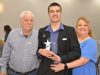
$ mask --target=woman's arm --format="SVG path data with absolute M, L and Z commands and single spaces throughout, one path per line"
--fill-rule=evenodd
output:
M 69 63 L 67 63 L 64 65 L 65 64 L 61 63 L 51 65 L 51 69 L 55 71 L 56 72 L 58 72 L 65 69 L 65 66 L 69 69 L 69 68 L 73 68 L 84 65 L 85 64 L 91 60 L 89 59 L 84 57 L 80 57 L 80 58 L 76 60 Z
M 84 65 L 85 64 L 88 62 L 89 62 L 90 59 L 84 57 L 80 57 L 80 58 L 72 62 L 68 63 L 66 63 L 66 66 L 69 68 L 73 68 Z

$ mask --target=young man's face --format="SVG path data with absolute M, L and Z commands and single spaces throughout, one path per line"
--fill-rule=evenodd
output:
M 48 12 L 51 22 L 56 22 L 54 23 L 60 22 L 61 18 L 61 12 L 62 12 L 60 7 L 58 6 L 52 6 L 49 8 L 49 12 Z

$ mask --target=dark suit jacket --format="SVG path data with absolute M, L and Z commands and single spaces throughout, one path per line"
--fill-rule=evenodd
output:
M 58 41 L 58 50 L 57 55 L 59 55 L 61 57 L 62 63 L 66 63 L 77 59 L 80 57 L 81 51 L 80 53 L 80 48 L 77 38 L 75 31 L 73 27 L 67 26 L 64 25 L 64 30 L 59 30 L 58 39 L 57 43 Z M 53 62 L 52 60 L 47 58 L 40 55 L 38 55 L 42 60 L 40 64 L 40 66 L 38 71 L 38 75 L 64 75 L 65 73 L 65 71 L 64 70 L 56 73 L 50 69 L 50 65 L 54 63 Z M 45 46 L 44 42 L 48 41 L 46 40 L 50 38 L 50 32 L 46 31 L 47 25 L 45 28 L 41 28 L 39 31 L 39 37 L 38 35 L 39 40 L 39 44 L 38 49 L 43 48 L 45 48 Z M 66 70 L 67 73 L 71 72 L 69 71 L 71 70 Z M 72 74 L 67 74 L 70 75 Z

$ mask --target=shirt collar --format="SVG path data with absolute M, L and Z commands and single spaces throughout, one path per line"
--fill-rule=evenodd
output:
M 48 25 L 48 26 L 45 31 L 53 32 L 51 26 L 52 25 Z M 60 24 L 60 26 L 58 30 L 56 31 L 63 30 L 64 30 L 64 28 L 63 24 Z
M 22 36 L 24 36 L 21 28 L 20 29 L 19 35 L 20 34 Z M 28 34 L 28 37 L 32 35 L 32 32 L 29 36 Z

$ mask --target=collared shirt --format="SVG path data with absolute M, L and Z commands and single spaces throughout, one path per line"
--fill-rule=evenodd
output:
M 1 71 L 6 71 L 7 63 L 8 61 L 9 63 L 10 68 L 11 68 L 17 72 L 23 72 L 21 73 L 32 71 L 34 69 L 38 68 L 39 64 L 39 62 L 37 58 L 36 53 L 38 46 L 38 31 L 34 29 L 33 30 L 31 34 L 26 38 L 22 33 L 22 31 L 19 27 L 18 29 L 16 29 L 12 31 L 11 32 L 9 35 L 7 40 L 4 46 L 3 51 L 2 58 L 2 62 Z
M 51 32 L 50 33 L 50 38 L 51 46 L 51 50 L 56 54 L 58 49 L 57 44 L 58 37 L 59 31 L 60 30 L 64 30 L 64 28 L 63 24 L 61 24 L 58 30 L 54 31 L 52 30 L 51 25 L 48 26 L 46 30 L 47 31 Z

